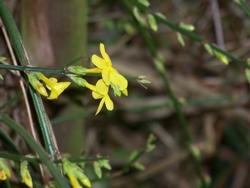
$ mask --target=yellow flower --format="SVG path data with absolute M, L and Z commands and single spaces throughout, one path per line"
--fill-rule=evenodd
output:
M 68 177 L 73 188 L 82 188 L 82 184 L 85 187 L 89 188 L 91 187 L 91 183 L 87 176 L 86 176 L 81 168 L 76 164 L 71 162 L 66 159 L 63 159 L 63 168 L 64 172 Z
M 37 77 L 44 82 L 47 88 L 47 89 L 51 91 L 49 96 L 46 98 L 52 100 L 54 99 L 57 99 L 62 92 L 72 83 L 68 82 L 57 82 L 59 81 L 55 78 L 54 77 L 48 78 L 43 74 L 38 72 Z M 39 92 L 38 88 L 34 88 L 40 93 L 41 95 L 41 92 Z
M 0 181 L 4 181 L 9 178 L 11 177 L 11 171 L 6 162 L 4 159 L 0 158 Z
M 29 171 L 28 166 L 28 162 L 26 161 L 22 161 L 20 165 L 20 172 L 22 180 L 22 182 L 26 185 L 28 186 L 26 187 L 33 188 L 33 183 L 32 178 Z
M 85 88 L 86 87 L 91 90 L 92 90 L 92 97 L 95 99 L 101 99 L 101 100 L 98 107 L 95 115 L 97 115 L 101 110 L 104 104 L 105 104 L 106 108 L 110 111 L 112 111 L 114 107 L 113 101 L 110 98 L 108 94 L 109 90 L 109 88 L 104 82 L 101 78 L 100 80 L 98 80 L 95 86 L 91 84 L 89 84 L 86 80 L 85 84 Z
M 82 188 L 82 187 L 75 176 L 71 173 L 69 173 L 68 176 L 71 184 L 73 188 Z
M 27 74 L 29 82 L 36 91 L 40 94 L 46 97 L 48 96 L 48 94 L 46 90 L 46 87 L 38 80 L 37 75 L 36 73 L 30 73 L 28 74 Z
M 7 179 L 6 173 L 2 170 L 0 170 L 0 181 L 3 181 Z
M 111 85 L 116 95 L 120 96 L 121 95 L 121 91 L 124 95 L 128 95 L 127 91 L 128 83 L 127 79 L 123 76 L 112 66 L 112 62 L 110 58 L 105 49 L 105 47 L 103 43 L 100 43 L 100 52 L 102 57 L 100 57 L 96 55 L 92 55 L 91 61 L 96 67 L 97 68 L 88 69 L 87 72 L 90 73 L 100 73 L 102 74 L 102 78 L 106 85 Z

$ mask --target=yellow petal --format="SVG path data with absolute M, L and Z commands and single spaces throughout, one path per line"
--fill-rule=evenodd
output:
M 104 96 L 108 93 L 108 86 L 104 83 L 105 82 L 101 79 L 97 81 L 96 86 L 96 92 Z
M 29 171 L 28 166 L 28 162 L 26 161 L 22 161 L 20 165 L 20 175 L 21 173 L 22 182 L 28 186 L 26 187 L 33 188 L 33 183 L 32 178 Z
M 3 181 L 7 179 L 6 173 L 2 170 L 0 170 L 0 181 Z
M 95 114 L 96 115 L 100 112 L 104 104 L 105 100 L 103 97 L 102 99 L 99 104 L 99 105 Z
M 100 73 L 103 71 L 99 68 L 89 68 L 91 69 L 86 69 L 85 72 L 88 73 Z
M 110 85 L 110 69 L 103 69 L 102 74 L 102 78 L 106 85 Z
M 72 83 L 69 82 L 57 82 L 59 83 L 55 83 L 51 88 L 51 93 L 49 97 L 46 99 L 54 100 L 52 99 L 57 99 L 60 94 Z
M 110 82 L 113 84 L 118 86 L 121 91 L 125 90 L 128 86 L 128 82 L 126 78 L 119 73 L 117 72 L 112 71 L 112 73 L 110 75 Z
M 99 99 L 103 98 L 103 95 L 100 94 L 94 91 L 92 93 L 92 97 L 95 99 Z
M 85 87 L 93 91 L 97 90 L 96 89 L 96 87 L 95 86 L 91 84 L 86 81 L 84 83 Z
M 68 176 L 70 180 L 70 182 L 73 188 L 82 188 L 82 187 L 78 181 L 77 178 L 72 175 L 68 175 Z
M 93 64 L 97 67 L 101 69 L 105 68 L 107 65 L 107 64 L 104 59 L 96 55 L 92 55 L 91 60 Z
M 128 90 L 126 89 L 121 91 L 123 92 L 122 93 L 126 96 L 128 96 Z
M 48 96 L 48 94 L 45 87 L 40 83 L 36 85 L 35 88 L 38 93 L 46 97 Z
M 53 83 L 57 83 L 58 80 L 56 78 L 52 77 L 48 79 Z
M 111 111 L 114 109 L 114 105 L 113 102 L 108 95 L 105 97 L 105 105 L 108 110 Z
M 106 66 L 112 66 L 111 60 L 108 54 L 106 53 L 105 46 L 103 43 L 100 43 L 100 50 L 101 54 L 104 59 L 106 63 Z

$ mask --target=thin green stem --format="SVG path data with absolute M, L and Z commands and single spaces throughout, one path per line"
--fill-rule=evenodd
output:
M 0 158 L 2 158 L 10 160 L 17 162 L 19 162 L 24 160 L 34 164 L 41 163 L 42 163 L 42 160 L 36 156 L 32 155 L 26 156 L 19 154 L 13 153 L 2 151 L 0 151 Z M 89 157 L 87 158 L 83 156 L 73 156 L 67 157 L 67 159 L 72 162 L 78 163 L 85 162 L 91 162 L 102 159 L 107 159 L 107 157 Z M 57 163 L 62 163 L 62 160 L 60 159 L 58 159 L 53 162 Z
M 134 16 L 132 11 L 133 5 L 130 0 L 123 0 L 124 4 L 129 14 L 132 15 L 134 21 L 141 35 L 144 40 L 153 59 L 156 69 L 159 73 L 161 76 L 164 83 L 167 95 L 169 96 L 172 102 L 177 115 L 180 126 L 184 137 L 185 143 L 185 145 L 187 149 L 190 153 L 195 169 L 200 180 L 203 188 L 207 187 L 206 179 L 205 178 L 202 172 L 200 161 L 195 155 L 192 151 L 192 146 L 193 142 L 192 137 L 188 129 L 188 125 L 184 115 L 182 111 L 182 106 L 172 89 L 171 86 L 167 71 L 164 65 L 164 61 L 160 58 L 158 54 L 157 49 L 152 36 L 144 26 L 140 24 Z M 189 36 L 198 41 L 202 41 L 202 38 L 195 35 L 191 35 L 191 33 L 188 33 Z M 176 25 L 171 25 L 174 26 Z
M 17 65 L 5 64 L 0 64 L 0 69 L 7 70 L 13 70 L 27 72 L 31 71 L 32 72 L 40 72 L 48 74 L 52 74 L 65 75 L 66 73 L 66 71 L 64 69 L 52 68 L 37 67 L 25 66 L 18 65 L 17 67 Z
M 172 30 L 178 32 L 194 41 L 201 43 L 202 45 L 207 44 L 209 44 L 213 50 L 214 50 L 224 55 L 225 56 L 233 63 L 233 62 L 238 64 L 246 68 L 250 68 L 246 61 L 234 56 L 230 53 L 218 47 L 214 44 L 206 41 L 205 39 L 194 32 L 193 31 L 189 31 L 179 26 L 179 24 L 174 23 L 168 20 L 160 15 L 156 13 L 153 13 L 157 22 L 164 25 L 168 27 Z

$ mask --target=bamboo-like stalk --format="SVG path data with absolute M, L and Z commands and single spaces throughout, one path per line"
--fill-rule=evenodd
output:
M 44 108 L 41 97 L 29 86 L 29 90 L 31 94 L 33 101 L 33 102 L 37 115 L 41 131 L 43 135 L 43 140 L 45 144 L 46 149 L 49 153 L 51 155 L 52 159 L 56 159 L 58 154 L 59 154 L 59 150 L 57 144 L 51 125 Z M 30 65 L 30 61 L 23 45 L 21 37 L 14 20 L 11 14 L 3 1 L 4 0 L 0 0 L 0 16 L 2 20 L 8 34 L 10 41 L 11 44 L 17 58 L 18 62 L 22 65 Z

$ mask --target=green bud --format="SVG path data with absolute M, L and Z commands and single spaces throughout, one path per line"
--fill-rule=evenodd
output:
M 22 180 L 22 181 L 27 187 L 31 188 L 33 187 L 33 183 L 32 178 L 29 171 L 28 166 L 28 162 L 26 161 L 22 161 L 20 165 L 20 172 Z
M 195 29 L 195 27 L 193 25 L 189 24 L 188 24 L 181 22 L 180 25 L 180 27 L 188 31 L 194 31 Z
M 177 35 L 177 39 L 181 46 L 184 47 L 185 47 L 185 41 L 182 34 L 178 32 Z
M 78 76 L 72 75 L 67 75 L 75 84 L 81 87 L 85 87 L 86 80 Z
M 155 18 L 152 14 L 148 14 L 148 22 L 151 29 L 156 32 L 158 30 L 158 26 Z
M 28 80 L 32 87 L 40 94 L 46 97 L 48 96 L 47 90 L 46 89 L 44 85 L 39 81 L 37 77 L 37 73 L 28 73 L 27 76 L 28 76 Z
M 144 18 L 140 13 L 138 8 L 136 6 L 135 8 L 134 6 L 133 11 L 134 16 L 139 23 L 144 26 L 146 26 L 146 22 Z
M 200 149 L 196 146 L 192 145 L 190 148 L 190 150 L 192 154 L 196 159 L 200 161 L 201 159 L 201 154 Z
M 11 177 L 11 171 L 8 165 L 7 164 L 6 160 L 2 158 L 0 158 L 0 181 L 3 181 Z
M 86 75 L 86 70 L 88 69 L 81 66 L 70 66 L 67 68 L 69 72 L 79 75 Z

